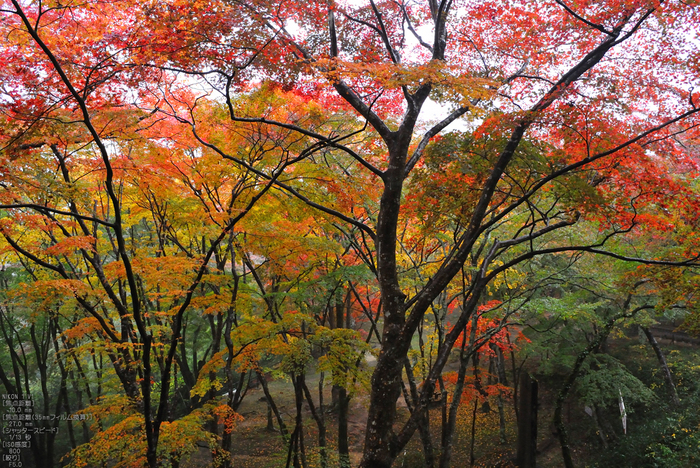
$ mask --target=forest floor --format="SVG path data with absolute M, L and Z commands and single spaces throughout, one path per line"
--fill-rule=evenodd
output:
M 237 468 L 280 468 L 286 465 L 286 449 L 279 431 L 268 431 L 267 405 L 262 388 L 249 389 L 238 412 L 244 418 L 235 428 L 233 434 L 232 467 Z M 498 427 L 498 414 L 495 403 L 488 412 L 483 412 L 481 404 L 476 412 L 475 426 L 480 437 L 474 442 L 475 467 L 506 467 L 515 466 L 507 462 L 514 456 L 515 437 L 514 411 L 509 399 L 505 398 L 508 442 L 504 445 L 499 442 Z M 368 398 L 367 394 L 357 394 L 351 400 L 348 415 L 349 448 L 352 467 L 360 462 L 367 416 Z M 474 415 L 473 405 L 461 405 L 453 448 L 453 467 L 469 466 L 471 446 L 471 426 Z M 293 388 L 291 381 L 277 380 L 268 383 L 270 391 L 290 431 L 296 414 Z M 417 434 L 396 461 L 395 466 L 401 468 L 422 467 L 422 447 Z M 318 441 L 318 431 L 315 421 L 307 416 L 304 421 L 306 442 L 309 467 L 320 467 L 317 449 Z M 337 466 L 337 413 L 326 411 L 324 415 L 327 424 L 330 466 Z M 202 468 L 211 464 L 211 456 L 208 449 L 202 448 L 187 462 L 182 464 L 182 468 Z M 431 429 L 434 439 L 439 432 L 441 421 L 441 412 L 431 411 Z M 400 417 L 409 415 L 402 397 L 398 403 Z M 331 391 L 328 385 L 324 391 L 324 405 L 331 403 Z M 317 375 L 308 375 L 307 380 L 312 393 L 316 387 L 311 384 L 317 382 Z M 309 414 L 309 407 L 305 405 L 305 415 Z M 317 390 L 313 395 L 318 402 Z M 274 428 L 278 427 L 274 420 Z
M 233 467 L 238 468 L 275 468 L 285 466 L 287 455 L 281 435 L 277 430 L 271 432 L 267 429 L 267 406 L 262 389 L 251 389 L 240 409 L 240 413 L 245 419 L 235 428 L 234 435 L 235 452 L 233 456 Z M 367 416 L 365 397 L 357 396 L 351 400 L 348 418 L 348 425 L 350 456 L 354 466 L 359 463 L 363 441 L 364 427 Z M 269 389 L 291 432 L 295 413 L 295 405 L 294 394 L 291 382 L 278 381 L 269 383 Z M 324 416 L 328 430 L 329 450 L 335 453 L 337 434 L 337 418 L 335 414 L 326 412 Z M 305 446 L 315 448 L 318 444 L 318 431 L 314 419 L 307 418 L 304 422 L 305 428 Z M 324 391 L 324 402 L 330 403 L 331 399 L 330 388 Z M 312 462 L 317 455 L 313 448 L 308 455 Z M 308 406 L 304 406 L 308 416 Z M 274 427 L 278 428 L 275 420 Z
M 453 449 L 453 467 L 505 468 L 514 466 L 512 462 L 515 456 L 516 436 L 515 411 L 511 395 L 504 395 L 503 401 L 506 424 L 506 443 L 501 442 L 496 396 L 490 397 L 490 408 L 486 409 L 480 402 L 475 406 L 468 396 L 459 410 Z M 239 410 L 244 419 L 234 429 L 232 459 L 234 468 L 280 468 L 286 465 L 287 452 L 279 431 L 268 431 L 267 406 L 262 389 L 254 388 L 249 390 Z M 541 468 L 559 468 L 561 464 L 561 450 L 552 421 L 554 405 L 560 382 L 543 380 L 540 384 L 538 419 L 537 465 Z M 589 417 L 585 414 L 583 406 L 569 398 L 564 408 L 564 421 L 570 432 L 570 440 L 577 441 L 572 447 L 572 454 L 576 460 L 586 460 L 598 457 L 602 448 Z M 367 415 L 368 395 L 360 392 L 351 399 L 349 414 L 349 444 L 352 467 L 360 461 Z M 291 381 L 277 380 L 269 382 L 269 389 L 290 431 L 296 413 L 293 388 Z M 316 468 L 320 466 L 317 448 L 318 434 L 316 423 L 309 415 L 309 409 L 305 407 L 305 442 L 309 467 Z M 417 468 L 423 466 L 422 446 L 417 434 L 393 465 L 398 468 Z M 337 467 L 337 414 L 327 411 L 323 414 L 326 420 L 330 467 Z M 210 465 L 211 457 L 207 449 L 203 448 L 189 462 L 183 463 L 182 468 L 202 468 Z M 439 409 L 431 412 L 431 432 L 438 445 L 442 415 Z M 672 342 L 661 338 L 662 344 L 666 351 L 677 349 L 694 352 L 695 344 Z M 318 375 L 307 375 L 307 382 L 317 403 L 318 399 L 317 387 Z M 611 340 L 611 348 L 619 347 L 623 355 L 632 340 Z M 324 403 L 327 407 L 331 402 L 331 390 L 328 384 L 324 391 Z M 653 368 L 655 360 L 651 349 L 644 349 L 648 362 Z M 399 400 L 399 417 L 408 417 L 404 402 Z M 476 428 L 477 436 L 472 445 L 472 427 Z
M 234 429 L 233 434 L 232 467 L 237 468 L 277 468 L 285 466 L 287 453 L 283 440 L 279 432 L 276 420 L 274 422 L 275 431 L 268 430 L 267 405 L 262 388 L 253 388 L 248 391 L 238 413 L 244 418 Z M 351 465 L 356 466 L 360 461 L 367 415 L 366 394 L 352 397 L 348 414 L 348 427 Z M 290 432 L 293 428 L 293 422 L 296 411 L 293 387 L 290 381 L 276 380 L 268 383 L 269 390 Z M 309 417 L 304 420 L 305 432 L 305 445 L 309 447 L 307 455 L 311 466 L 318 466 L 317 460 L 318 431 L 315 421 Z M 337 458 L 337 414 L 326 411 L 324 415 L 326 421 L 328 442 L 331 462 Z M 211 456 L 208 449 L 201 447 L 199 453 L 194 455 L 188 462 L 182 464 L 182 468 L 200 468 L 211 464 Z M 324 407 L 331 402 L 331 390 L 328 386 L 324 391 Z M 317 376 L 309 375 L 308 380 L 312 383 Z M 305 415 L 309 414 L 309 408 L 305 403 Z

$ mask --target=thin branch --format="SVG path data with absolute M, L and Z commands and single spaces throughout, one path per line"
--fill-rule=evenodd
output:
M 307 197 L 301 194 L 295 189 L 289 185 L 274 179 L 274 184 L 294 196 L 308 205 L 325 213 L 331 215 L 357 227 L 368 234 L 375 241 L 376 235 L 373 230 L 363 223 L 347 216 L 337 211 L 317 203 L 311 200 Z M 225 159 L 230 160 L 259 176 L 271 181 L 273 177 L 257 169 L 248 163 L 240 159 L 226 153 L 216 146 L 206 141 L 199 136 L 193 123 L 187 121 L 179 117 L 179 120 L 192 126 L 193 136 L 203 145 L 211 149 Z
M 396 1 L 392 2 L 397 5 L 401 10 L 403 14 L 405 23 L 408 25 L 409 30 L 420 44 L 422 46 L 427 49 L 431 52 L 433 52 L 433 47 L 429 44 L 418 34 L 413 25 L 410 19 L 406 10 L 405 3 L 401 3 Z
M 370 0 L 370 4 L 374 13 L 376 18 L 379 25 L 380 32 L 380 36 L 387 50 L 389 56 L 392 62 L 400 65 L 401 61 L 400 57 L 394 49 L 390 42 L 390 40 L 385 27 L 381 12 L 380 12 L 375 3 L 374 0 Z
M 590 27 L 606 34 L 610 36 L 614 35 L 614 33 L 608 30 L 601 25 L 592 22 L 584 18 L 575 12 L 561 0 L 555 0 L 557 4 L 563 7 L 566 11 L 568 13 L 575 18 L 580 21 L 584 23 Z
M 26 208 L 35 210 L 41 213 L 50 213 L 68 216 L 70 217 L 92 222 L 97 223 L 106 227 L 113 228 L 113 224 L 98 218 L 93 217 L 56 209 L 37 204 L 27 203 L 21 203 L 23 204 L 0 205 L 0 209 L 17 209 Z
M 415 165 L 420 159 L 431 138 L 432 138 L 441 132 L 446 127 L 465 114 L 471 109 L 469 106 L 464 106 L 457 109 L 444 119 L 426 132 L 418 146 L 411 156 L 405 167 L 404 174 L 404 178 L 407 177 Z

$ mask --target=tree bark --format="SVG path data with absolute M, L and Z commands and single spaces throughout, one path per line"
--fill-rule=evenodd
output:
M 519 468 L 536 468 L 537 427 L 538 385 L 538 383 L 526 372 L 521 372 L 520 382 L 518 432 L 516 464 Z
M 347 390 L 343 387 L 339 387 L 338 394 L 338 451 L 341 468 L 350 468 L 348 433 L 348 418 L 349 398 L 347 394 Z

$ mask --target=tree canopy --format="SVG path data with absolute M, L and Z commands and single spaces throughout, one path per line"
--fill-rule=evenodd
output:
M 342 409 L 357 392 L 368 392 L 368 411 L 361 468 L 389 467 L 418 433 L 427 466 L 449 466 L 452 423 L 447 424 L 448 402 L 461 402 L 469 359 L 473 363 L 475 393 L 488 394 L 478 378 L 479 355 L 492 359 L 509 353 L 531 303 L 548 318 L 565 315 L 546 290 L 565 282 L 564 294 L 581 294 L 596 327 L 589 351 L 597 349 L 615 324 L 649 309 L 694 312 L 700 207 L 697 198 L 700 57 L 697 1 L 402 1 L 125 1 L 9 1 L 2 2 L 0 92 L 0 229 L 5 273 L 0 327 L 9 350 L 2 358 L 0 378 L 7 393 L 41 395 L 44 413 L 77 410 L 101 414 L 80 445 L 73 439 L 72 466 L 109 463 L 119 466 L 175 466 L 206 439 L 216 461 L 226 465 L 238 409 L 250 385 L 259 382 L 289 450 L 287 463 L 305 467 L 303 401 L 318 426 L 320 448 L 326 451 L 323 387 L 327 375 Z M 276 375 L 291 379 L 297 416 L 288 430 L 266 385 Z M 441 440 L 435 448 L 427 421 L 437 398 L 446 410 Z M 54 464 L 53 438 L 31 446 L 37 463 Z M 312 371 L 321 373 L 317 408 L 305 378 Z M 608 270 L 597 280 L 576 276 L 581 264 Z M 30 383 L 35 368 L 55 389 Z M 460 370 L 450 374 L 445 365 L 457 352 Z M 347 464 L 347 447 L 339 443 L 341 462 Z M 400 415 L 399 399 L 409 407 L 408 417 Z

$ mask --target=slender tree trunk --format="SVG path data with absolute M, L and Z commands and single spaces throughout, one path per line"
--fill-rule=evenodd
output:
M 319 381 L 319 404 L 318 409 L 315 405 L 310 391 L 304 380 L 303 385 L 303 391 L 312 416 L 317 424 L 318 432 L 318 442 L 322 468 L 327 468 L 328 464 L 328 458 L 326 448 L 326 427 L 322 409 L 323 401 L 322 397 L 323 371 L 321 374 Z
M 445 447 L 447 444 L 446 439 L 447 435 L 448 419 L 448 393 L 445 387 L 443 378 L 441 376 L 438 381 L 441 394 L 441 437 L 440 448 Z
M 493 344 L 490 346 L 495 353 L 494 363 L 495 362 L 499 384 L 504 386 L 508 385 L 505 369 L 504 357 L 501 349 L 497 345 Z M 507 444 L 506 427 L 506 419 L 505 414 L 503 392 L 499 390 L 497 401 L 499 416 L 499 436 L 501 444 Z
M 606 432 L 601 425 L 598 415 L 598 408 L 596 407 L 592 408 L 586 407 L 586 411 L 590 409 L 590 415 L 594 422 L 596 426 L 597 433 L 601 441 L 603 448 L 607 450 L 609 445 L 607 440 L 607 436 Z
M 341 468 L 350 468 L 349 448 L 348 437 L 348 418 L 349 400 L 346 389 L 343 387 L 339 387 L 338 394 L 338 450 Z
M 513 380 L 513 404 L 516 420 L 516 422 L 519 421 L 518 396 L 518 392 L 519 372 L 516 365 L 515 353 L 512 346 L 510 346 L 511 368 Z M 506 336 L 508 344 L 511 345 L 510 332 L 508 332 Z
M 429 407 L 423 407 L 420 403 L 420 399 L 417 387 L 410 363 L 407 357 L 404 367 L 409 385 L 410 393 L 406 392 L 405 385 L 402 386 L 405 401 L 410 412 L 419 411 L 423 412 L 419 426 L 419 430 L 421 441 L 423 446 L 424 468 L 433 468 L 435 461 L 435 457 L 432 437 L 430 431 L 430 420 Z
M 663 372 L 666 382 L 668 386 L 672 405 L 676 407 L 681 404 L 678 396 L 676 387 L 674 383 L 673 378 L 664 355 L 658 343 L 648 327 L 641 327 L 654 351 L 656 355 Z
M 261 372 L 255 372 L 261 385 L 268 404 L 277 419 L 280 430 L 280 434 L 286 443 L 288 434 L 286 426 L 280 412 L 275 403 L 271 395 L 266 381 L 264 377 Z
M 274 432 L 273 413 L 272 408 L 268 400 L 266 399 L 265 399 L 267 407 L 267 422 L 266 431 L 270 432 Z
M 303 414 L 303 399 L 304 401 L 303 389 L 305 385 L 304 378 L 305 380 L 304 374 L 293 376 L 294 383 L 296 412 L 295 427 L 296 443 L 294 444 L 296 449 L 294 452 L 295 466 L 300 462 L 300 466 L 304 468 L 308 467 L 305 450 L 304 439 Z
M 499 389 L 499 393 L 497 397 L 497 404 L 499 415 L 499 440 L 502 445 L 507 445 L 506 426 L 506 422 L 504 406 L 504 401 L 503 396 L 501 391 Z
M 449 468 L 451 464 L 451 460 L 453 448 L 453 441 L 457 418 L 458 411 L 461 401 L 468 364 L 469 354 L 465 350 L 464 344 L 460 352 L 460 366 L 458 370 L 458 374 L 446 423 L 443 426 L 441 454 L 439 464 L 439 468 Z
M 594 409 L 594 414 L 596 417 L 596 422 L 601 430 L 601 435 L 605 438 L 606 442 L 609 440 L 614 443 L 618 440 L 618 437 L 613 426 L 605 416 L 605 414 L 602 408 L 596 405 Z
M 470 439 L 470 467 L 474 467 L 475 458 L 475 454 L 474 450 L 475 444 L 476 420 L 477 410 L 478 408 L 479 398 L 475 396 L 473 409 L 472 414 L 472 419 Z

